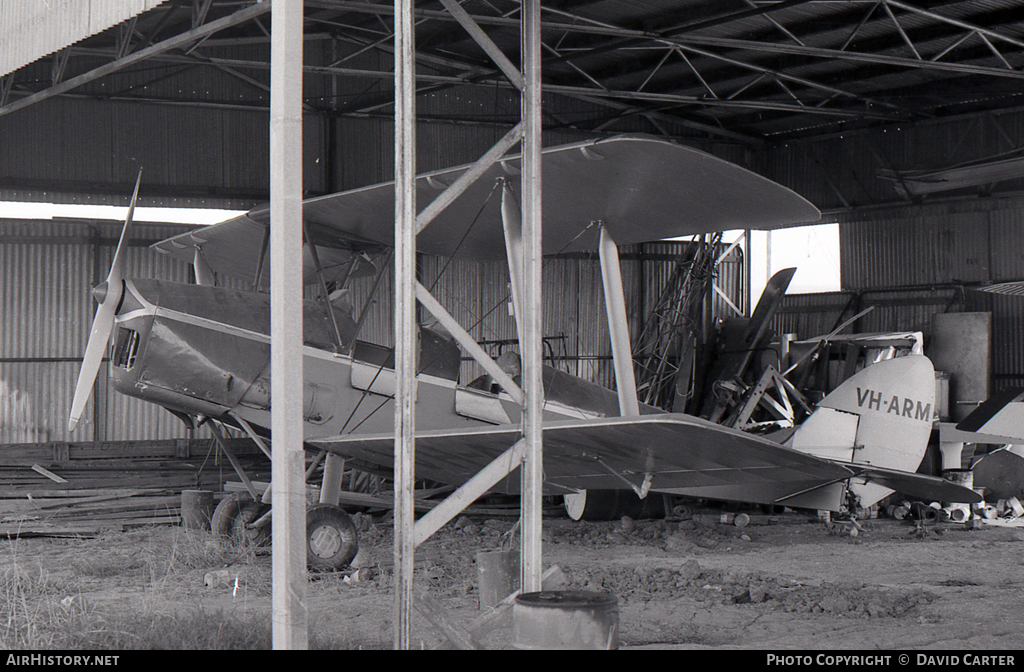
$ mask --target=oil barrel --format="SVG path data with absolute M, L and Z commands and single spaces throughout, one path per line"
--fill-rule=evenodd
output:
M 618 631 L 619 627 L 617 598 L 611 594 L 583 591 L 546 591 L 521 594 L 516 599 L 513 608 L 513 646 L 518 649 L 559 650 L 613 650 L 619 647 Z

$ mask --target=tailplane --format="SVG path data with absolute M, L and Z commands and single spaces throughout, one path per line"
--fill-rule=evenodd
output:
M 796 450 L 828 460 L 853 466 L 855 471 L 863 475 L 850 481 L 850 489 L 858 498 L 860 507 L 870 506 L 894 492 L 888 485 L 899 485 L 902 492 L 919 496 L 926 493 L 950 495 L 949 491 L 937 488 L 931 478 L 915 478 L 914 473 L 922 462 L 930 439 L 935 405 L 935 382 L 933 365 L 925 356 L 909 355 L 872 364 L 848 379 L 823 399 L 816 410 L 792 435 L 789 445 Z

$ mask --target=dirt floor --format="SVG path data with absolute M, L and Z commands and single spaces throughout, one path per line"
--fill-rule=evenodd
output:
M 865 521 L 856 538 L 803 514 L 789 513 L 744 528 L 697 519 L 576 523 L 564 518 L 545 518 L 544 564 L 562 567 L 570 589 L 609 592 L 618 598 L 621 648 L 910 649 L 1006 650 L 1024 647 L 1023 572 L 1024 530 L 1001 528 L 966 529 L 962 524 L 939 523 L 922 526 L 886 519 Z M 268 553 L 223 548 L 207 534 L 162 525 L 88 539 L 26 539 L 6 541 L 1 566 L 6 576 L 43 577 L 45 586 L 29 597 L 74 608 L 79 604 L 93 616 L 117 613 L 206 613 L 220 620 L 270 621 L 271 559 Z M 309 577 L 308 599 L 311 636 L 324 647 L 390 648 L 393 599 L 389 583 L 392 548 L 389 520 L 360 515 L 362 557 L 369 569 L 356 575 L 320 574 Z M 514 521 L 509 518 L 463 518 L 434 535 L 417 553 L 416 585 L 425 586 L 454 622 L 466 623 L 479 616 L 476 552 L 501 548 Z M 417 613 L 414 630 L 416 647 L 431 648 L 444 641 L 438 630 Z M 513 642 L 507 621 L 480 643 L 489 648 L 509 648 Z M 219 569 L 228 570 L 221 580 L 205 586 L 206 575 Z M 20 648 L 10 632 L 5 647 Z

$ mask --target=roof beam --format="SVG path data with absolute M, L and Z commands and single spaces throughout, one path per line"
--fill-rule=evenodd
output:
M 695 45 L 714 46 L 732 49 L 779 53 L 854 62 L 869 63 L 956 73 L 1009 78 L 1024 78 L 1024 72 L 983 66 L 927 60 L 921 60 L 885 55 L 801 46 L 789 44 L 762 42 L 725 38 L 688 36 L 683 38 L 676 38 L 671 41 L 681 46 Z
M 835 87 L 819 83 L 779 71 L 766 68 L 734 59 L 689 45 L 680 45 L 683 49 L 739 67 L 763 74 L 771 76 L 779 80 L 786 80 L 812 88 L 825 91 L 852 99 L 900 111 L 906 114 L 910 113 L 896 105 L 882 101 L 875 100 Z
M 93 81 L 167 51 L 184 46 L 194 41 L 229 27 L 246 22 L 269 12 L 271 8 L 270 3 L 260 3 L 246 8 L 193 30 L 188 31 L 141 50 L 137 51 L 110 63 L 23 98 L 0 107 L 0 116 L 28 107 L 36 103 L 61 94 L 87 83 Z
M 1024 49 L 1024 41 L 972 23 L 949 17 L 896 0 L 883 0 L 884 4 L 890 7 L 896 7 L 903 10 L 925 16 L 934 20 L 978 33 L 987 37 L 1007 42 Z

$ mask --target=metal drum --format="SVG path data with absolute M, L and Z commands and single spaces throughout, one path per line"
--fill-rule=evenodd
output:
M 611 594 L 579 591 L 549 591 L 517 595 L 513 609 L 513 646 L 518 649 L 564 650 L 613 650 L 618 648 L 618 611 L 617 598 Z
M 520 578 L 520 552 L 516 551 L 487 551 L 477 552 L 476 559 L 479 582 L 479 600 L 481 609 L 493 607 L 519 588 Z
M 213 503 L 213 492 L 201 490 L 183 490 L 181 494 L 181 524 L 185 529 L 196 530 L 210 530 L 212 512 L 214 508 Z

